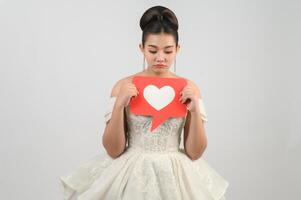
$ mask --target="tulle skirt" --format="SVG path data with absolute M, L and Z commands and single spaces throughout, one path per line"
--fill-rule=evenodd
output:
M 73 199 L 76 200 L 225 200 L 225 193 L 229 183 L 211 167 L 202 157 L 196 160 L 192 160 L 185 154 L 183 149 L 171 152 L 160 152 L 142 153 L 129 147 L 125 152 L 115 159 L 112 158 L 104 151 L 82 163 L 72 171 L 60 177 L 60 181 L 63 187 L 64 199 L 69 200 Z

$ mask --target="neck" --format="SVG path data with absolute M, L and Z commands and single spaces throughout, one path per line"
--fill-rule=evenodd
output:
M 173 77 L 174 75 L 168 70 L 167 70 L 163 72 L 157 72 L 150 69 L 150 67 L 149 67 L 143 71 L 144 75 L 148 76 L 159 77 L 163 77 L 161 78 L 168 77 Z

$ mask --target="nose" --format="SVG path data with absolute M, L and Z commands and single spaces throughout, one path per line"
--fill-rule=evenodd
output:
M 157 55 L 156 60 L 158 62 L 164 62 L 165 60 L 165 58 L 163 54 L 162 53 L 158 53 L 158 57 Z

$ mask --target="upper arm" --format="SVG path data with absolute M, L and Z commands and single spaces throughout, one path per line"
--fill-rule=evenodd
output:
M 186 140 L 188 136 L 191 123 L 191 114 L 189 110 L 186 111 L 188 112 L 187 114 L 185 124 L 183 129 L 184 129 L 184 140 L 183 143 L 185 148 L 185 146 Z M 199 104 L 201 110 L 200 111 L 201 117 L 204 123 L 208 121 L 207 118 L 205 108 L 203 102 L 204 101 L 199 101 L 200 106 Z M 202 99 L 202 96 L 200 91 L 198 87 L 193 81 L 186 79 L 188 83 L 192 84 L 190 85 L 196 88 L 198 97 L 200 99 Z
M 116 82 L 113 87 L 111 91 L 111 97 L 109 98 L 115 97 L 116 99 L 118 95 L 121 87 L 123 83 L 127 80 L 125 78 L 123 79 L 121 79 Z M 124 130 L 126 135 L 127 131 L 127 127 L 126 118 L 126 113 L 124 108 Z M 110 121 L 110 120 L 109 118 L 106 122 L 106 128 L 107 126 Z M 112 108 L 113 110 L 113 107 Z
M 122 79 L 120 80 L 118 80 L 114 85 L 111 91 L 111 97 L 117 97 L 119 93 L 120 88 L 124 80 Z
M 111 90 L 111 92 L 108 102 L 106 104 L 106 110 L 107 108 L 105 115 L 105 120 L 107 126 L 109 122 L 111 117 L 111 114 L 113 110 L 115 102 L 119 93 L 120 88 L 122 83 L 122 80 L 120 80 L 116 82 Z
M 118 96 L 121 86 L 124 84 L 132 81 L 132 76 L 128 76 L 128 77 L 123 78 L 117 81 L 114 85 L 111 91 L 111 97 L 114 97 L 112 96 L 116 97 Z
M 184 149 L 186 149 L 186 140 L 188 136 L 190 125 L 191 118 L 191 114 L 190 111 L 186 111 L 188 112 L 187 114 L 185 123 L 184 128 L 184 134 L 183 141 Z

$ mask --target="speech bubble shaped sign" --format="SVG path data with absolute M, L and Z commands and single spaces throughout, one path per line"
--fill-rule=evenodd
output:
M 139 93 L 136 98 L 132 98 L 130 102 L 130 111 L 136 115 L 144 115 L 153 117 L 151 129 L 150 131 L 152 131 L 165 121 L 171 117 L 182 117 L 186 115 L 187 111 L 187 106 L 179 101 L 180 93 L 187 83 L 186 79 L 180 78 L 168 78 L 154 77 L 140 76 L 136 76 L 131 80 L 136 87 Z

